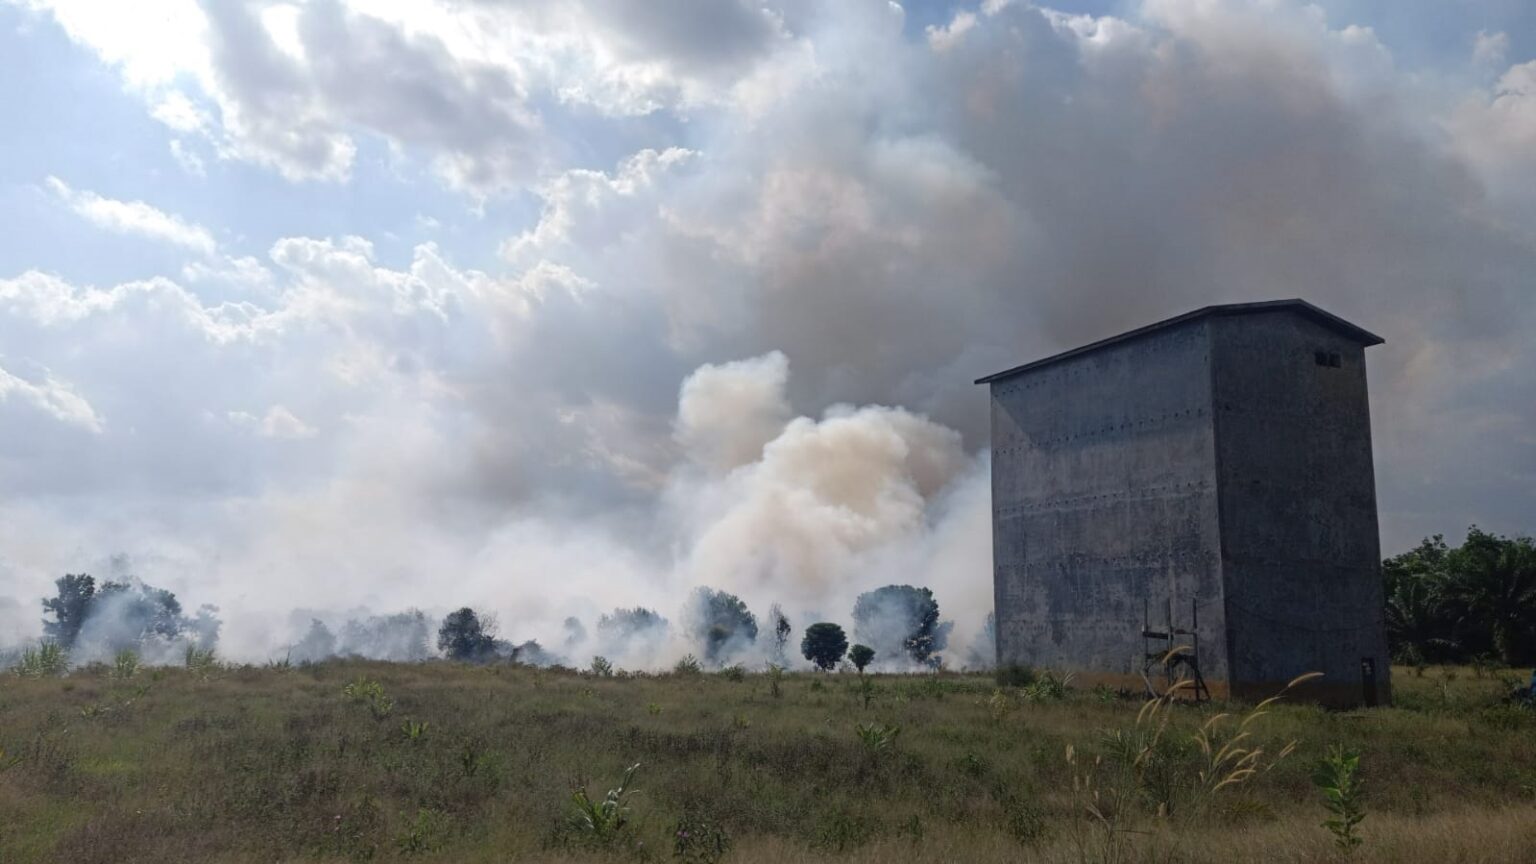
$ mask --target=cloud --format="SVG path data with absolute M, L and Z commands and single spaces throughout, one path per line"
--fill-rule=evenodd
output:
M 29 382 L 0 367 L 0 404 L 14 398 L 30 404 L 36 409 L 63 423 L 78 426 L 94 433 L 101 433 L 103 429 L 102 421 L 90 404 L 68 384 L 57 380 L 45 373 L 42 381 L 38 383 Z
M 78 215 L 100 228 L 117 233 L 142 237 L 183 247 L 207 255 L 213 255 L 218 245 L 207 229 L 157 209 L 141 201 L 124 201 L 103 197 L 94 192 L 73 189 L 57 177 L 49 176 L 44 184 Z

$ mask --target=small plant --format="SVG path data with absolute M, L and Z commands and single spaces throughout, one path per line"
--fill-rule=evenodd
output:
M 131 649 L 124 649 L 116 652 L 110 674 L 115 679 L 124 680 L 132 678 L 138 671 L 140 664 L 139 655 Z
M 1061 678 L 1049 670 L 1043 670 L 1033 680 L 1021 688 L 1021 698 L 1030 702 L 1058 701 L 1064 698 L 1073 676 L 1070 672 Z
M 993 723 L 998 724 L 1002 723 L 1015 708 L 1015 703 L 1002 688 L 996 688 L 986 703 Z
M 662 712 L 662 706 L 656 702 L 652 702 L 647 704 L 647 712 L 652 716 L 659 716 Z
M 629 788 L 634 774 L 640 766 L 637 762 L 626 770 L 618 786 L 609 790 L 601 800 L 595 801 L 589 797 L 585 789 L 577 789 L 572 793 L 569 824 L 576 832 L 591 839 L 601 841 L 610 840 L 628 825 L 631 809 L 629 801 L 636 791 Z
M 782 697 L 782 682 L 785 671 L 784 667 L 770 662 L 767 667 L 768 678 L 771 696 L 776 699 Z
M 901 731 L 901 727 L 897 725 L 888 725 L 873 722 L 856 725 L 855 730 L 859 739 L 870 754 L 877 755 L 888 752 L 894 748 L 894 744 Z
M 740 682 L 745 680 L 746 672 L 745 667 L 740 664 L 736 664 L 725 667 L 720 671 L 720 675 L 727 680 L 733 682 Z
M 343 695 L 355 702 L 359 702 L 367 706 L 375 720 L 385 719 L 393 710 L 394 702 L 384 691 L 380 683 L 361 676 L 343 688 Z
M 0 746 L 0 774 L 14 767 L 22 761 L 22 756 L 8 757 L 4 748 Z
M 1312 781 L 1325 795 L 1324 806 L 1331 816 L 1321 824 L 1331 832 L 1336 846 L 1345 853 L 1351 852 L 1363 842 L 1355 831 L 1365 817 L 1362 784 L 1358 776 L 1360 756 L 1357 752 L 1335 744 L 1313 772 Z
M 679 676 L 693 676 L 702 673 L 702 666 L 700 662 L 692 653 L 686 655 L 677 661 L 673 668 L 673 674 Z
M 610 661 L 604 656 L 598 655 L 593 657 L 590 666 L 590 671 L 592 675 L 603 678 L 612 677 L 614 670 Z
M 218 668 L 218 662 L 213 648 L 201 649 L 193 645 L 188 645 L 184 654 L 184 664 L 188 670 L 205 676 Z
M 275 671 L 279 672 L 292 670 L 293 665 L 291 660 L 287 655 L 280 659 L 271 659 L 265 664 L 265 668 L 270 671 Z
M 745 730 L 751 727 L 750 718 L 743 714 L 735 714 L 733 720 L 733 727 L 739 730 Z
M 876 688 L 871 680 L 861 674 L 858 680 L 858 692 L 862 699 L 864 709 L 867 710 L 876 692 Z
M 731 846 L 731 840 L 723 827 L 708 819 L 696 814 L 685 813 L 675 825 L 673 835 L 674 847 L 673 858 L 688 864 L 715 864 L 724 858 Z
M 443 811 L 432 808 L 419 808 L 414 819 L 396 838 L 397 847 L 403 855 L 414 855 L 432 851 L 439 847 L 449 835 L 450 821 L 449 815 Z
M 401 730 L 406 740 L 413 742 L 422 740 L 430 727 L 430 722 L 420 722 L 411 720 L 407 720 L 401 725 Z
M 43 641 L 35 648 L 23 649 L 20 659 L 12 669 L 18 675 L 31 678 L 52 677 L 62 675 L 68 670 L 69 660 L 68 653 L 59 644 L 49 641 Z
M 853 664 L 859 674 L 863 674 L 865 669 L 874 658 L 876 653 L 871 647 L 861 644 L 855 644 L 849 649 L 848 656 L 849 661 Z

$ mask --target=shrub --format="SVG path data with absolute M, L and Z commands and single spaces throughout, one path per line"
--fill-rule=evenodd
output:
M 374 719 L 381 720 L 389 716 L 394 706 L 393 700 L 386 695 L 380 683 L 361 676 L 343 688 L 343 695 L 355 702 L 359 702 L 367 706 Z
M 896 740 L 900 734 L 902 728 L 898 725 L 887 725 L 873 722 L 854 726 L 857 736 L 868 752 L 873 755 L 885 753 L 893 749 Z
M 605 657 L 599 655 L 593 657 L 590 666 L 590 671 L 594 676 L 601 677 L 612 677 L 614 670 L 610 661 Z
M 419 808 L 414 819 L 396 838 L 397 847 L 403 855 L 413 855 L 433 851 L 443 844 L 450 834 L 450 816 L 443 811 L 433 808 Z
M 694 655 L 690 653 L 677 661 L 672 670 L 674 675 L 685 676 L 699 675 L 702 671 L 702 666 L 700 662 Z
M 727 680 L 734 682 L 741 682 L 745 680 L 746 672 L 745 667 L 740 664 L 734 664 L 721 670 L 720 675 Z

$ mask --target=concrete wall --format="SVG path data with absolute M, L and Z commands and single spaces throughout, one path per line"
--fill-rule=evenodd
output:
M 1130 680 L 1141 671 L 1143 603 L 1150 600 L 1155 625 L 1163 625 L 1163 603 L 1172 598 L 1178 625 L 1188 626 L 1190 600 L 1201 602 L 1202 667 L 1209 681 L 1226 678 L 1225 626 L 1220 588 L 1220 547 L 1209 345 L 1209 320 L 1201 318 L 992 383 L 994 558 L 999 661 L 1077 671 L 1085 682 L 1104 675 Z
M 1281 683 L 1305 671 L 1325 672 L 1320 698 L 1351 703 L 1362 698 L 1361 659 L 1374 658 L 1381 702 L 1390 697 L 1364 349 L 1358 343 L 1295 313 L 1277 311 L 1211 318 L 1212 384 L 1219 482 L 1221 555 L 1224 569 L 1228 651 L 1235 689 L 1244 695 L 1269 695 Z M 1338 354 L 1340 366 L 1317 365 L 1315 353 Z

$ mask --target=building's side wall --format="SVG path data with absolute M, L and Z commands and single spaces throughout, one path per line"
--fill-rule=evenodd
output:
M 1346 704 L 1365 700 L 1361 660 L 1372 659 L 1380 702 L 1390 700 L 1389 663 L 1385 635 L 1376 505 L 1364 349 L 1357 343 L 1292 311 L 1219 317 L 1211 320 L 1214 404 L 1229 656 L 1235 691 L 1243 695 L 1269 695 L 1284 682 L 1304 672 L 1324 672 L 1316 697 Z M 1318 351 L 1339 356 L 1338 367 L 1316 363 Z
M 1074 671 L 1081 681 L 1138 682 L 1145 648 L 1141 634 L 1145 603 L 1158 630 L 1165 624 L 1165 604 L 1172 599 L 1176 626 L 1189 627 L 1192 601 L 1200 602 L 1201 667 L 1215 685 L 1225 678 L 1214 453 L 1211 419 L 1207 321 L 1194 321 L 992 383 L 993 538 L 999 661 Z

